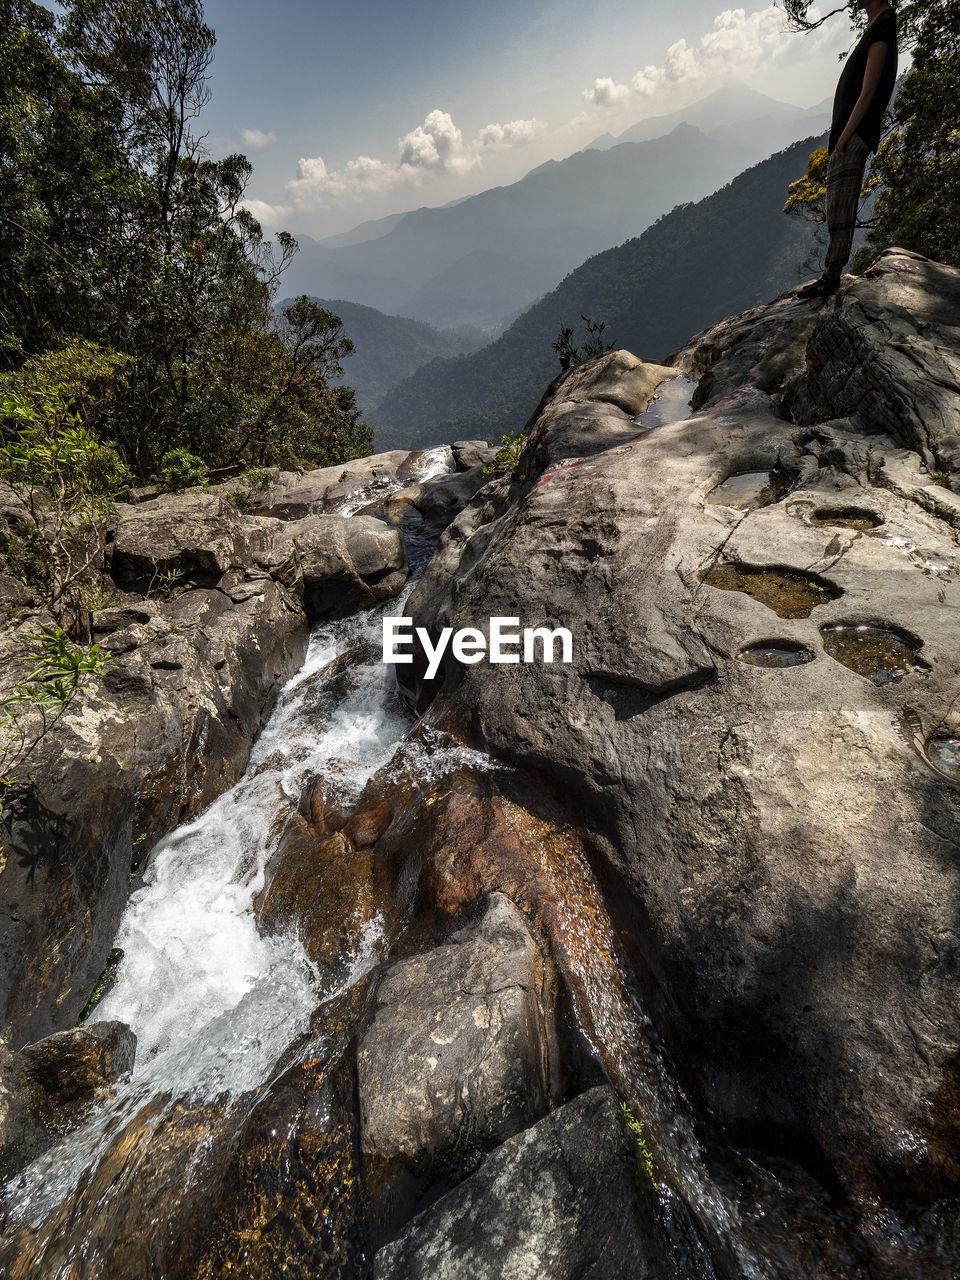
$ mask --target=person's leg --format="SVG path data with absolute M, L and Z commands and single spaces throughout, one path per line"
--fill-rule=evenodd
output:
M 838 281 L 850 255 L 856 224 L 865 168 L 869 153 L 869 146 L 855 133 L 842 153 L 835 151 L 830 157 L 826 178 L 826 219 L 830 238 L 825 263 L 824 277 Z

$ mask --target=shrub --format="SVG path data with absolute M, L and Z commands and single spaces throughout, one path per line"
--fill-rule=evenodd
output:
M 482 471 L 483 475 L 492 475 L 507 472 L 513 473 L 518 480 L 525 477 L 516 475 L 516 470 L 526 439 L 525 435 L 511 431 L 501 436 L 499 449 L 491 463 L 485 464 Z
M 97 643 L 86 649 L 71 643 L 61 628 L 55 626 L 41 626 L 39 633 L 28 637 L 38 648 L 20 661 L 31 668 L 28 673 L 14 683 L 10 692 L 0 700 L 0 811 L 3 806 L 3 794 L 18 781 L 12 772 L 55 726 L 70 705 L 91 679 L 102 675 L 107 663 Z
M 106 523 L 114 511 L 112 498 L 130 478 L 114 447 L 101 443 L 88 431 L 61 388 L 55 387 L 37 391 L 29 398 L 20 394 L 0 396 L 0 423 L 7 438 L 0 448 L 0 480 L 6 483 L 15 514 L 8 522 L 13 526 L 2 552 L 5 567 L 37 591 L 58 620 L 101 556 Z
M 209 485 L 209 473 L 204 461 L 184 448 L 176 448 L 165 453 L 161 461 L 160 474 L 162 487 L 169 491 L 178 491 L 197 486 L 205 488 Z

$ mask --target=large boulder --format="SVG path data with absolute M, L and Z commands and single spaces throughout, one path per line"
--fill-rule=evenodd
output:
M 807 346 L 805 374 L 791 396 L 795 411 L 807 418 L 853 416 L 860 427 L 881 431 L 919 454 L 930 472 L 960 473 L 960 270 L 900 249 L 890 249 L 866 272 L 842 290 L 833 306 L 823 309 Z
M 450 446 L 456 471 L 461 472 L 469 471 L 477 466 L 489 465 L 493 460 L 497 452 L 497 447 L 491 445 L 485 440 L 464 440 L 455 442 Z
M 802 375 L 804 347 L 815 325 L 820 343 L 835 315 L 789 296 L 699 339 L 676 358 L 679 369 L 711 374 L 693 417 L 645 432 L 633 421 L 634 398 L 610 390 L 619 369 L 637 379 L 633 357 L 608 357 L 553 385 L 520 460 L 527 482 L 490 486 L 452 523 L 407 607 L 417 626 L 481 627 L 491 615 L 520 616 L 523 625 L 566 626 L 576 638 L 572 665 L 446 665 L 428 687 L 420 665 L 400 670 L 431 719 L 548 783 L 576 807 L 621 893 L 608 900 L 613 914 L 634 939 L 649 980 L 648 1005 L 676 1060 L 685 1063 L 709 1110 L 736 1139 L 776 1158 L 806 1163 L 861 1205 L 885 1198 L 904 1212 L 960 1189 L 955 993 L 960 961 L 953 907 L 959 890 L 960 794 L 955 771 L 960 613 L 957 543 L 948 504 L 920 496 L 947 492 L 880 422 L 844 419 L 796 424 L 775 403 L 785 379 Z M 905 363 L 890 374 L 904 403 L 929 395 L 924 368 Z M 925 310 L 952 315 L 953 276 L 928 273 Z M 907 1257 L 894 1248 L 884 1262 L 889 1275 L 910 1274 Z M 878 267 L 871 289 L 898 274 L 896 258 Z M 950 1249 L 926 1233 L 926 1253 Z
M 119 583 L 160 590 L 168 584 L 188 581 L 214 586 L 228 571 L 250 564 L 254 551 L 265 546 L 268 539 L 267 530 L 256 521 L 242 518 L 236 507 L 218 494 L 192 493 L 168 494 L 133 508 L 119 519 L 112 540 L 111 571 Z
M 671 1259 L 672 1251 L 660 1218 L 655 1190 L 641 1164 L 635 1140 L 627 1126 L 613 1091 L 605 1087 L 590 1091 L 507 1141 L 485 1160 L 476 1173 L 411 1222 L 399 1238 L 376 1253 L 374 1280 L 541 1280 L 675 1280 L 680 1274 Z
M 476 1162 L 479 1156 L 531 1123 L 546 1111 L 549 1095 L 550 1019 L 542 956 L 521 913 L 507 897 L 495 893 L 485 900 L 480 920 L 454 934 L 448 943 L 390 966 L 377 983 L 372 1012 L 360 1038 L 357 1062 L 362 1149 L 366 1165 L 380 1175 L 399 1166 L 421 1174 L 438 1161 L 449 1178 Z
M 399 530 L 371 516 L 353 516 L 323 515 L 290 522 L 283 527 L 283 542 L 293 543 L 299 553 L 304 592 L 304 602 L 308 617 L 316 621 L 345 616 L 362 609 L 368 609 L 400 592 L 406 582 L 408 567 L 405 543 Z
M 438 477 L 421 485 L 412 502 L 427 521 L 437 526 L 446 527 L 488 481 L 490 477 L 484 473 L 484 464 L 478 464 L 468 470 Z
M 73 1102 L 117 1081 L 133 1069 L 137 1040 L 134 1033 L 123 1023 L 114 1021 L 97 1023 L 54 1034 L 24 1047 L 20 1053 L 27 1075 L 56 1104 Z

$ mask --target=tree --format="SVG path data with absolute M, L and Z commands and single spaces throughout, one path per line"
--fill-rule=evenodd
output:
M 55 21 L 46 9 L 28 0 L 0 0 L 0 368 L 16 368 L 24 358 L 52 346 L 65 333 L 78 333 L 102 281 L 100 253 L 116 228 L 128 166 L 113 129 L 110 103 L 88 87 L 57 53 Z
M 0 71 L 12 71 L 0 98 L 0 138 L 3 166 L 0 218 L 22 231 L 0 258 L 7 284 L 0 283 L 0 340 L 9 368 L 21 374 L 32 359 L 95 342 L 104 358 L 121 357 L 110 395 L 102 405 L 97 429 L 115 440 L 137 474 L 153 474 L 170 451 L 186 450 L 213 466 L 245 459 L 255 464 L 334 461 L 364 453 L 371 442 L 348 389 L 327 387 L 325 378 L 343 373 L 339 361 L 351 348 L 336 317 L 276 316 L 273 307 L 282 275 L 298 248 L 292 236 L 282 232 L 272 244 L 242 203 L 252 166 L 241 154 L 211 159 L 196 123 L 209 97 L 209 70 L 215 42 L 198 0 L 71 0 L 60 22 L 30 0 L 12 0 L 10 29 L 0 43 Z
M 907 37 L 912 42 L 913 64 L 891 109 L 891 130 L 878 151 L 873 167 L 882 184 L 869 237 L 874 253 L 895 244 L 952 265 L 960 265 L 960 0 L 914 0 L 904 8 L 903 20 Z

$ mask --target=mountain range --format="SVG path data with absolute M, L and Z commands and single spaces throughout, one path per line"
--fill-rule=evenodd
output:
M 586 258 L 641 232 L 676 204 L 699 200 L 766 155 L 825 126 L 826 111 L 792 107 L 741 87 L 722 91 L 685 110 L 637 125 L 603 149 L 598 144 L 563 159 L 542 164 L 516 183 L 491 189 L 443 208 L 425 208 L 375 221 L 322 242 L 300 235 L 301 250 L 287 277 L 291 292 L 351 301 L 449 328 L 472 324 L 494 335 Z
M 671 348 L 725 315 L 751 307 L 815 273 L 815 238 L 811 223 L 782 214 L 789 182 L 805 171 L 808 155 L 826 139 L 814 136 L 797 143 L 750 168 L 706 198 L 674 208 L 636 238 L 591 257 L 514 322 L 497 340 L 471 354 L 431 361 L 390 392 L 369 421 L 376 431 L 376 448 L 413 447 L 461 438 L 497 437 L 506 430 L 520 430 L 534 410 L 544 383 L 559 370 L 552 344 L 562 324 L 575 325 L 583 314 L 606 323 L 604 338 L 650 360 L 662 360 Z

